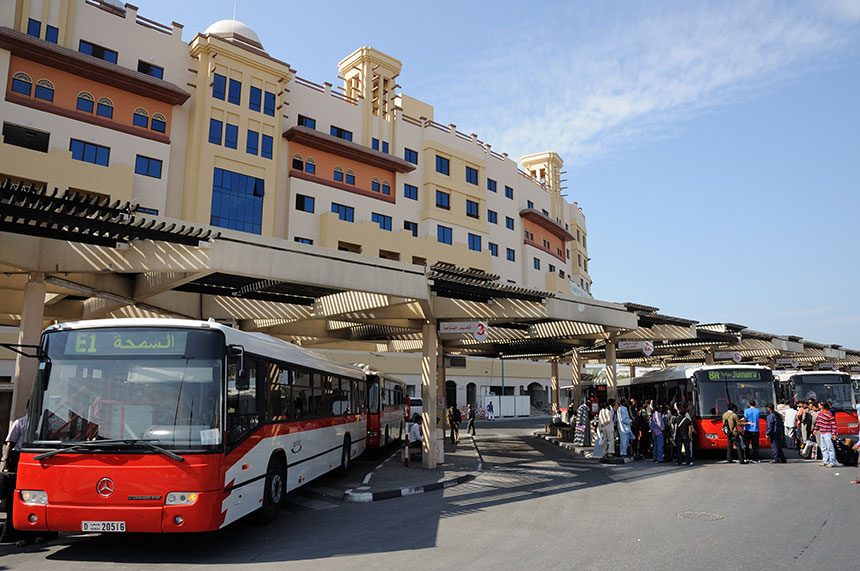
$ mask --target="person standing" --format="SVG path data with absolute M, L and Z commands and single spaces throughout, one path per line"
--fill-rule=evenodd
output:
M 786 447 L 796 448 L 796 434 L 797 412 L 793 403 L 783 409 L 782 414 L 784 424 L 785 444 Z
M 768 403 L 767 408 L 768 413 L 766 419 L 766 434 L 770 443 L 772 454 L 772 463 L 786 463 L 787 461 L 782 448 L 782 442 L 785 435 L 785 430 L 781 415 L 775 411 L 775 407 L 772 403 Z
M 0 471 L 4 480 L 3 487 L 6 518 L 0 538 L 0 542 L 10 542 L 20 539 L 21 544 L 27 541 L 28 534 L 17 530 L 12 526 L 13 516 L 13 502 L 17 476 L 17 467 L 23 442 L 28 428 L 29 420 L 28 413 L 15 420 L 6 438 L 0 463 Z M 29 409 L 29 400 L 26 407 Z
M 820 442 L 814 428 L 819 412 L 819 408 L 817 402 L 813 399 L 809 399 L 807 402 L 807 408 L 809 416 L 809 421 L 810 425 L 809 430 L 809 437 L 813 442 L 813 449 L 810 458 L 814 460 L 818 458 L 818 454 L 820 450 Z
M 602 408 L 598 414 L 598 429 L 602 436 L 606 456 L 613 455 L 615 451 L 614 445 L 615 441 L 615 437 L 612 406 L 616 403 L 614 399 L 609 399 L 606 405 Z
M 449 422 L 451 430 L 451 443 L 456 444 L 460 442 L 459 434 L 459 430 L 462 420 L 462 416 L 460 410 L 456 406 L 452 406 L 449 410 Z
M 754 463 L 759 463 L 759 447 L 760 429 L 759 424 L 761 412 L 758 408 L 755 400 L 751 399 L 748 406 L 744 412 L 745 423 L 744 440 L 748 456 L 748 460 Z
M 658 407 L 654 407 L 650 417 L 650 426 L 653 443 L 652 449 L 652 455 L 654 463 L 664 463 L 664 458 L 663 452 L 664 438 L 663 432 L 664 430 L 664 423 L 663 416 Z
M 574 440 L 574 445 L 582 447 L 591 446 L 591 433 L 589 425 L 589 419 L 590 413 L 588 404 L 584 402 L 576 409 Z
M 476 412 L 472 405 L 468 403 L 467 408 L 467 418 L 468 422 L 467 429 L 467 433 L 471 433 L 473 437 L 475 434 L 475 428 Z
M 830 411 L 829 403 L 822 401 L 819 405 L 819 411 L 814 428 L 814 430 L 817 435 L 823 458 L 821 465 L 830 469 L 836 465 L 835 451 L 833 443 L 833 438 L 836 434 L 836 423 L 835 418 Z
M 680 466 L 685 463 L 689 466 L 693 465 L 692 458 L 692 433 L 693 431 L 692 420 L 688 410 L 688 406 L 685 402 L 679 405 L 679 414 L 675 426 L 675 433 L 674 437 L 675 445 L 675 456 L 676 464 Z M 681 455 L 683 446 L 685 457 Z
M 740 433 L 740 425 L 738 416 L 736 412 L 736 405 L 733 403 L 729 403 L 727 412 L 723 414 L 724 431 L 727 437 L 727 463 L 733 463 L 732 454 L 733 447 L 737 449 L 738 458 L 740 464 L 746 464 L 744 456 L 744 448 Z
M 493 421 L 495 417 L 494 414 L 494 406 L 492 401 L 489 401 L 486 408 L 487 416 L 489 421 Z
M 627 457 L 628 447 L 632 433 L 632 420 L 628 409 L 627 408 L 625 399 L 621 398 L 617 403 L 616 408 L 617 427 L 620 439 L 619 447 L 620 457 Z

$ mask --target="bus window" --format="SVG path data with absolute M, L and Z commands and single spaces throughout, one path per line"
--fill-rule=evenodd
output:
M 266 413 L 267 420 L 272 421 L 281 421 L 293 418 L 292 381 L 290 370 L 274 364 L 267 365 L 266 386 L 266 394 L 267 398 Z
M 367 384 L 360 381 L 352 381 L 353 391 L 353 410 L 360 414 L 367 413 Z
M 233 362 L 228 369 L 227 396 L 227 436 L 229 444 L 235 444 L 258 425 L 259 421 L 256 387 L 257 375 L 257 361 L 246 357 L 244 361 L 249 377 L 249 390 L 240 391 L 236 389 L 236 378 L 238 367 Z
M 300 418 L 314 416 L 309 409 L 310 403 L 313 395 L 312 390 L 312 376 L 310 372 L 300 370 L 295 373 L 292 395 L 293 400 L 295 417 Z
M 347 415 L 351 414 L 351 388 L 349 379 L 342 379 L 338 377 L 331 377 L 332 381 L 332 413 L 334 416 Z
M 379 412 L 379 383 L 372 383 L 369 388 L 368 410 L 371 414 Z
M 332 416 L 333 386 L 337 379 L 338 378 L 327 375 L 318 375 L 320 386 L 320 396 L 318 408 L 318 414 L 321 416 Z

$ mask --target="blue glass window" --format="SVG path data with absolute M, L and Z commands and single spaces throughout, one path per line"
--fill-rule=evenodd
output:
M 300 171 L 304 171 L 304 161 L 300 155 L 295 155 L 292 160 L 291 168 Z
M 263 158 L 272 159 L 273 153 L 273 138 L 271 135 L 267 135 L 263 134 L 261 138 L 261 155 Z
M 314 240 L 305 238 L 299 237 L 294 237 L 294 241 L 298 243 L 309 245 L 313 245 L 313 241 Z
M 54 26 L 48 25 L 46 26 L 45 39 L 47 42 L 57 44 L 58 42 L 58 28 Z
M 437 241 L 441 243 L 447 244 L 451 245 L 453 241 L 452 234 L 452 228 L 440 225 L 437 225 Z
M 556 269 L 556 268 L 553 264 L 549 264 L 548 267 L 548 272 L 551 273 L 555 273 Z
M 534 204 L 533 201 L 529 200 L 527 200 L 527 207 L 528 209 L 532 209 L 534 208 Z
M 163 67 L 143 61 L 144 60 L 138 60 L 138 71 L 145 74 L 159 79 L 163 79 L 164 69 Z
M 404 158 L 406 161 L 416 165 L 418 164 L 418 152 L 408 148 L 404 148 Z
M 52 84 L 46 80 L 40 80 L 36 85 L 34 93 L 35 98 L 40 99 L 47 101 L 52 102 L 54 97 L 54 89 Z
M 377 223 L 380 229 L 388 231 L 392 231 L 392 218 L 389 216 L 377 213 L 372 213 L 371 220 L 372 218 L 372 222 Z
M 34 37 L 39 38 L 41 37 L 41 22 L 37 20 L 30 18 L 28 21 L 27 34 Z
M 258 154 L 259 138 L 259 133 L 255 131 L 249 129 L 247 132 L 246 143 L 246 152 L 249 154 L 256 155 Z
M 353 141 L 353 134 L 352 132 L 333 125 L 330 128 L 330 135 L 349 141 Z
M 32 80 L 25 74 L 21 73 L 17 73 L 13 76 L 12 85 L 12 91 L 30 97 L 32 86 Z
M 437 155 L 436 156 L 436 172 L 438 172 L 445 175 L 449 175 L 450 165 L 450 159 Z
M 228 98 L 228 102 L 233 104 L 240 105 L 241 101 L 241 96 L 242 84 L 240 81 L 233 79 L 229 79 Z
M 505 224 L 506 222 L 506 228 L 510 230 L 514 230 L 514 219 L 510 217 L 506 217 Z
M 418 236 L 418 224 L 414 222 L 408 221 L 404 221 L 404 230 L 412 234 L 413 238 Z
M 225 129 L 224 146 L 229 148 L 236 149 L 238 145 L 238 127 L 239 126 L 227 123 Z
M 114 109 L 112 102 L 106 98 L 100 98 L 97 104 L 96 113 L 99 116 L 107 118 L 112 119 L 113 115 Z
M 344 182 L 344 174 L 343 170 L 339 168 L 335 168 L 333 172 L 333 179 L 338 182 Z
M 316 129 L 316 120 L 310 117 L 302 115 L 298 115 L 298 125 L 307 127 L 312 129 Z
M 223 169 L 214 168 L 212 204 L 210 221 L 210 225 L 258 234 L 262 232 L 262 212 L 265 189 L 265 183 L 262 179 Z
M 133 115 L 133 125 L 138 127 L 149 128 L 149 118 L 147 114 L 141 110 L 136 110 Z
M 505 194 L 506 198 L 511 199 L 513 199 L 513 195 L 514 191 L 512 187 L 506 186 L 505 187 Z
M 491 192 L 497 192 L 497 183 L 495 180 L 487 178 L 487 190 Z
M 166 129 L 166 122 L 164 117 L 160 114 L 154 114 L 151 120 L 151 130 L 159 132 L 164 133 Z
M 442 191 L 436 190 L 436 206 L 439 208 L 450 209 L 450 194 Z
M 210 143 L 218 145 L 222 145 L 223 122 L 214 118 L 210 118 L 209 133 L 208 139 Z
M 492 210 L 487 210 L 487 218 L 488 222 L 493 224 L 497 224 L 497 212 L 496 212 Z
M 381 186 L 381 191 L 383 195 L 390 196 L 391 194 L 391 188 L 389 183 L 385 182 L 383 182 Z
M 488 244 L 488 248 L 490 252 L 493 257 L 498 257 L 498 245 L 494 243 L 490 242 Z
M 478 169 L 468 166 L 466 166 L 466 182 L 476 185 L 478 184 Z
M 108 167 L 109 163 L 110 148 L 92 143 L 71 139 L 70 142 L 70 148 L 72 159 Z
M 331 203 L 331 211 L 338 214 L 339 220 L 344 221 L 350 222 L 354 222 L 354 208 L 340 204 L 335 203 Z
M 466 216 L 477 219 L 479 218 L 479 205 L 477 202 L 466 199 Z
M 310 174 L 315 174 L 316 167 L 314 159 L 308 158 L 305 163 L 305 172 L 309 173 Z
M 94 109 L 94 100 L 91 94 L 83 92 L 78 95 L 76 105 L 76 109 L 80 111 L 88 113 L 92 113 Z
M 295 201 L 296 210 L 310 213 L 314 213 L 315 209 L 315 199 L 314 197 L 298 194 L 296 196 L 296 203 Z
M 265 115 L 274 116 L 275 112 L 276 104 L 276 100 L 275 93 L 270 92 L 266 91 L 264 94 L 264 106 L 263 111 Z
M 506 251 L 506 259 L 509 261 L 514 262 L 515 260 L 515 252 L 512 248 L 507 248 Z
M 221 100 L 225 100 L 226 96 L 226 90 L 227 80 L 226 76 L 219 74 L 215 73 L 213 78 L 212 95 L 213 98 Z
M 262 99 L 262 91 L 260 88 L 252 86 L 250 87 L 249 100 L 249 109 L 252 111 L 261 111 Z
M 404 184 L 404 197 L 409 199 L 416 200 L 418 199 L 418 187 L 410 184 Z
M 371 191 L 379 193 L 380 191 L 380 183 L 377 179 L 373 179 L 371 185 Z
M 468 248 L 473 251 L 478 251 L 479 253 L 482 249 L 482 239 L 480 235 L 469 233 L 468 236 Z
M 378 151 L 379 149 L 379 143 L 380 143 L 379 139 L 375 138 L 372 138 L 372 149 Z
M 382 152 L 387 154 L 388 152 L 389 154 L 389 144 L 387 141 L 383 141 L 382 144 Z
M 160 160 L 140 155 L 137 154 L 135 164 L 135 173 L 155 178 L 160 179 L 162 174 L 162 161 Z
M 353 185 L 354 187 L 355 183 L 355 176 L 353 172 L 348 170 L 346 173 L 345 180 L 346 184 Z
M 540 270 L 541 266 L 540 259 L 538 258 L 533 258 L 533 265 L 534 269 L 539 270 Z
M 88 55 L 116 64 L 118 59 L 118 52 L 81 39 L 79 45 L 79 52 Z

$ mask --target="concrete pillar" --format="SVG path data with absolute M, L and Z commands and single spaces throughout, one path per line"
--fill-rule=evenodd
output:
M 707 350 L 705 354 L 705 365 L 714 365 L 714 351 L 712 350 Z
M 581 385 L 582 371 L 581 373 L 582 366 L 580 356 L 577 350 L 574 350 L 571 355 L 571 373 L 572 395 L 574 404 L 577 408 L 582 402 L 582 394 Z
M 636 366 L 634 365 L 630 365 L 629 368 L 629 378 L 635 378 L 636 374 Z
M 607 381 L 607 398 L 613 398 L 617 399 L 618 396 L 616 374 L 616 342 L 617 334 L 612 333 L 607 341 L 606 346 L 605 369 Z
M 550 381 L 551 393 L 551 403 L 552 413 L 556 414 L 560 408 L 559 397 L 559 366 L 557 357 L 551 360 L 551 377 Z
M 422 377 L 421 394 L 424 404 L 422 416 L 422 429 L 425 436 L 423 445 L 422 464 L 425 468 L 434 469 L 437 465 L 435 438 L 436 430 L 437 376 L 437 324 L 435 320 L 427 320 L 422 327 L 422 335 L 423 341 L 421 373 Z
M 18 344 L 38 345 L 42 328 L 46 287 L 44 281 L 44 273 L 35 272 L 30 274 L 29 280 L 24 289 L 24 294 L 18 340 Z M 27 413 L 26 404 L 32 392 L 38 363 L 37 359 L 17 355 L 16 359 L 12 403 L 12 413 L 9 420 L 13 421 Z
M 444 360 L 444 351 L 441 343 L 437 343 L 437 385 L 436 416 L 437 420 L 436 429 L 437 437 L 435 440 L 437 451 L 437 464 L 444 463 L 444 436 L 447 423 L 446 407 L 447 391 L 446 380 L 447 382 L 446 370 Z

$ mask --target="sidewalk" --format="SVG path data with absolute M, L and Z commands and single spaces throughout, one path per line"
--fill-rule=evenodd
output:
M 473 438 L 467 434 L 462 434 L 459 445 L 451 445 L 449 438 L 444 440 L 445 463 L 434 469 L 424 469 L 419 461 L 413 461 L 408 468 L 404 467 L 401 460 L 401 450 L 397 449 L 366 475 L 361 485 L 344 493 L 344 501 L 362 503 L 421 493 L 454 486 L 474 479 L 481 470 L 483 462 Z
M 561 437 L 547 435 L 544 431 L 535 431 L 534 436 L 541 438 L 549 442 L 571 451 L 586 458 L 606 464 L 623 464 L 635 461 L 632 457 L 606 457 L 599 459 L 594 456 L 594 447 L 582 447 L 576 446 L 571 442 L 562 441 Z

